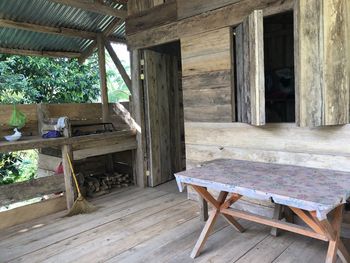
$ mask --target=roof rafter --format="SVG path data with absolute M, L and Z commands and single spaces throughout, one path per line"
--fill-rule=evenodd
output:
M 92 12 L 97 13 L 104 15 L 107 15 L 117 17 L 124 19 L 127 17 L 127 11 L 125 10 L 120 10 L 106 5 L 100 2 L 101 1 L 89 0 L 50 0 L 50 1 L 65 5 L 71 6 L 77 8 Z
M 54 27 L 35 24 L 24 22 L 19 22 L 7 19 L 0 19 L 0 27 L 19 29 L 24 30 L 36 32 L 43 33 L 58 35 L 72 37 L 76 37 L 95 40 L 97 39 L 97 35 L 98 33 L 87 31 L 83 31 L 81 30 L 62 27 Z M 125 43 L 125 40 L 117 37 L 112 36 L 108 36 L 108 40 L 114 42 L 118 42 Z
M 57 57 L 75 58 L 79 57 L 81 54 L 82 53 L 72 52 L 52 51 L 36 51 L 32 50 L 18 49 L 4 48 L 0 47 L 0 55 L 1 53 L 4 54 L 19 55 L 30 56 L 39 56 L 48 57 L 59 58 Z
M 46 26 L 35 24 L 23 22 L 19 22 L 11 20 L 5 19 L 0 19 L 0 27 L 12 28 L 30 31 L 44 33 L 60 35 L 73 37 L 77 37 L 91 39 L 96 39 L 96 33 L 87 31 L 83 31 L 75 29 L 68 28 L 62 27 L 54 27 Z

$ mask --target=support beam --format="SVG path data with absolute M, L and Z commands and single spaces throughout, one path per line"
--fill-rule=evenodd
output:
M 71 52 L 51 51 L 38 51 L 30 50 L 18 49 L 4 48 L 0 47 L 0 54 L 20 55 L 27 56 L 32 56 L 49 57 L 58 58 L 56 57 L 76 58 L 81 56 L 81 53 L 75 52 Z
M 0 27 L 11 28 L 30 31 L 42 33 L 45 33 L 58 35 L 72 37 L 77 37 L 89 39 L 96 39 L 96 35 L 97 35 L 95 32 L 83 31 L 75 29 L 68 28 L 62 27 L 57 27 L 45 26 L 36 24 L 21 22 L 5 19 L 0 19 Z
M 62 146 L 61 150 L 62 154 L 62 161 L 64 174 L 65 186 L 66 195 L 67 209 L 71 209 L 74 203 L 75 197 L 75 191 L 73 185 L 72 173 L 69 162 L 68 157 L 69 155 L 70 160 L 73 160 L 72 148 L 71 145 L 66 144 Z M 65 127 L 63 131 L 63 133 L 64 137 L 69 138 L 71 137 L 71 129 L 69 120 L 66 117 L 65 122 Z
M 109 120 L 108 98 L 107 82 L 106 73 L 106 64 L 105 53 L 104 42 L 104 38 L 102 34 L 99 34 L 97 39 L 98 53 L 99 70 L 100 78 L 101 95 L 102 103 L 102 117 L 104 122 L 108 122 Z
M 116 17 L 104 31 L 103 33 L 102 33 L 105 39 L 106 39 L 112 34 L 115 29 L 121 26 L 124 22 L 124 20 L 122 19 L 117 19 Z M 87 58 L 91 56 L 96 49 L 97 47 L 97 41 L 94 41 L 89 45 L 81 55 L 79 58 L 79 63 L 83 63 Z
M 61 27 L 54 27 L 35 24 L 31 23 L 14 21 L 15 20 L 4 19 L 0 19 L 0 27 L 17 29 L 35 32 L 50 34 L 62 36 L 67 37 L 71 37 L 88 39 L 95 40 L 97 39 L 97 34 L 99 33 L 93 32 L 80 30 L 76 29 Z M 112 36 L 107 37 L 108 41 L 118 43 L 126 43 L 127 40 Z
M 131 80 L 124 67 L 121 62 L 110 43 L 107 40 L 105 43 L 105 46 L 113 61 L 118 70 L 122 77 L 129 90 L 130 92 L 131 90 Z
M 123 10 L 120 10 L 106 5 L 97 1 L 93 1 L 75 0 L 49 0 L 63 5 L 66 5 L 87 11 L 98 13 L 104 15 L 118 17 L 123 19 L 127 17 L 127 11 Z
M 139 50 L 131 50 L 131 64 L 132 86 L 132 92 L 131 102 L 132 116 L 140 128 L 136 135 L 137 144 L 137 148 L 134 152 L 134 158 L 133 165 L 136 182 L 139 187 L 147 187 L 147 180 L 145 171 L 147 166 L 145 159 L 146 159 L 145 138 L 144 132 L 145 128 L 144 123 L 144 113 L 143 86 L 141 82 L 140 77 L 141 72 L 140 63 L 141 55 Z

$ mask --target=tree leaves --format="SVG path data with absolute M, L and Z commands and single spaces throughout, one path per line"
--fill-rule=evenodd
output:
M 12 56 L 0 55 L 0 103 L 83 103 L 95 101 L 99 98 L 100 94 L 98 69 L 98 65 L 96 55 L 87 61 L 87 63 L 80 65 L 76 59 L 55 58 L 16 56 Z

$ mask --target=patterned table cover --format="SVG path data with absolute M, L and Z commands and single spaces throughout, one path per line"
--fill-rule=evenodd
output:
M 214 190 L 235 193 L 251 198 L 263 200 L 270 200 L 278 204 L 290 206 L 309 211 L 316 211 L 319 220 L 326 219 L 328 213 L 340 204 L 345 203 L 350 196 L 350 172 L 345 172 L 323 169 L 318 169 L 295 166 L 227 159 L 217 159 L 206 164 L 200 167 L 177 173 L 175 175 L 179 189 L 182 192 L 186 184 L 191 184 L 206 187 Z

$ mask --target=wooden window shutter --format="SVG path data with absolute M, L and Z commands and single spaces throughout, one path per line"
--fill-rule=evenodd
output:
M 350 50 L 350 17 L 348 14 L 350 7 L 349 1 L 345 0 L 299 0 L 295 2 L 294 14 L 295 34 L 295 62 L 296 106 L 296 120 L 297 124 L 303 127 L 313 127 L 329 125 L 339 125 L 349 123 L 350 95 Z
M 262 10 L 255 10 L 235 30 L 236 42 L 236 54 L 237 88 L 237 113 L 238 121 L 258 126 L 265 124 L 265 88 L 264 65 L 263 13 Z

